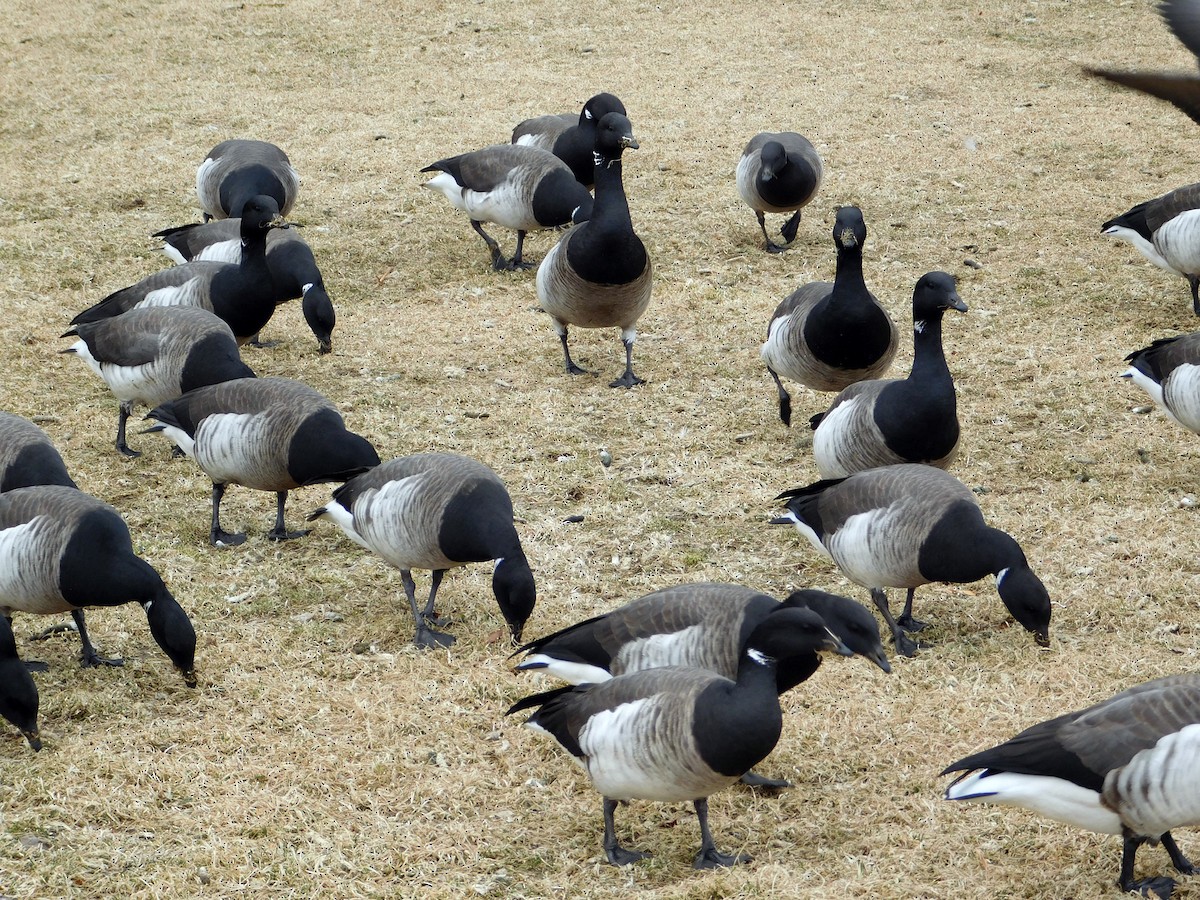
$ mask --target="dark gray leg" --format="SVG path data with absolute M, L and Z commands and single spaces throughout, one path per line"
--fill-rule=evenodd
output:
M 1200 276 L 1192 275 L 1188 275 L 1187 278 L 1190 286 L 1193 299 L 1193 306 L 1194 314 L 1200 316 Z
M 277 514 L 274 528 L 267 535 L 270 540 L 277 541 L 285 541 L 301 537 L 309 533 L 308 529 L 288 533 L 285 526 L 284 513 L 287 495 L 287 491 L 278 491 L 277 495 Z
M 911 633 L 920 631 L 927 627 L 928 623 L 916 619 L 912 617 L 912 607 L 915 588 L 908 588 L 905 605 L 901 614 L 897 620 L 897 624 L 906 631 Z
M 415 595 L 415 584 L 410 571 L 402 569 L 400 573 L 406 596 L 409 602 L 414 622 L 414 643 L 420 648 L 431 648 L 441 646 L 450 646 L 455 640 L 453 636 L 436 631 L 429 627 L 424 615 L 418 606 Z M 426 609 L 432 611 L 433 599 L 432 595 Z
M 708 806 L 706 797 L 693 801 L 699 822 L 702 840 L 702 844 L 694 860 L 693 867 L 699 869 L 706 869 L 727 867 L 742 863 L 747 863 L 751 861 L 751 857 L 746 854 L 731 855 L 720 853 L 715 846 L 708 823 Z
M 767 232 L 765 225 L 765 214 L 761 211 L 756 211 L 757 220 L 766 242 L 765 247 L 766 251 L 770 253 L 781 253 L 787 248 L 776 244 L 771 239 Z
M 210 543 L 214 546 L 223 547 L 236 546 L 245 542 L 246 538 L 245 533 L 229 533 L 222 530 L 219 518 L 219 506 L 227 485 L 214 483 L 212 494 L 212 515 L 210 531 Z
M 630 388 L 635 385 L 644 383 L 644 380 L 635 375 L 632 368 L 632 359 L 633 341 L 622 339 L 625 350 L 626 364 L 623 375 L 609 384 L 610 387 L 621 387 Z
M 493 269 L 500 271 L 506 269 L 507 263 L 502 254 L 498 243 L 489 235 L 484 231 L 479 221 L 471 220 L 471 226 L 476 232 L 485 242 L 488 247 L 491 255 Z
M 564 323 L 560 338 L 562 346 L 565 360 L 566 370 L 569 374 L 575 375 L 584 374 L 588 371 L 576 365 L 571 358 L 568 347 L 568 332 Z
M 122 658 L 104 658 L 99 655 L 91 642 L 86 627 L 83 609 L 74 609 L 71 613 L 79 634 L 82 646 L 80 658 L 83 667 L 96 667 L 102 665 L 116 667 L 123 666 L 124 662 Z
M 1170 832 L 1165 832 L 1160 839 L 1163 846 L 1167 851 L 1174 867 L 1183 874 L 1197 874 L 1197 867 L 1189 860 L 1182 853 Z
M 1167 876 L 1159 876 L 1137 880 L 1133 878 L 1137 849 L 1147 840 L 1143 837 L 1136 837 L 1126 833 L 1124 839 L 1121 868 L 1118 883 L 1123 892 L 1135 891 L 1148 898 L 1154 897 L 1158 900 L 1168 900 L 1176 884 L 1175 880 Z
M 908 657 L 914 656 L 917 650 L 917 645 L 899 626 L 891 614 L 886 595 L 882 589 L 872 588 L 870 592 L 873 601 L 883 617 L 891 632 L 897 652 Z
M 615 833 L 614 814 L 618 801 L 603 797 L 604 833 L 604 848 L 608 861 L 615 866 L 627 865 L 650 856 L 647 852 L 626 849 L 619 845 Z
M 791 421 L 791 400 L 790 395 L 783 385 L 777 373 L 768 366 L 768 371 L 773 379 L 777 387 L 780 418 L 784 425 L 790 427 Z
M 509 270 L 527 269 L 532 268 L 534 264 L 523 260 L 523 244 L 526 236 L 526 232 L 522 230 L 517 230 L 517 239 L 516 250 L 513 258 L 509 260 L 506 266 Z
M 131 458 L 139 457 L 141 453 L 128 447 L 126 440 L 126 431 L 127 421 L 132 412 L 133 401 L 120 401 L 119 408 L 118 426 L 115 447 L 122 454 Z

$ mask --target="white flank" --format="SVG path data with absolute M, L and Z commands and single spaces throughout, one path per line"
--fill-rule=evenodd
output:
M 952 800 L 973 801 L 1028 809 L 1053 820 L 1098 833 L 1121 834 L 1122 824 L 1120 818 L 1111 810 L 1102 805 L 1099 794 L 1068 781 L 1054 777 L 1000 772 L 984 778 L 982 771 L 977 771 L 954 783 L 947 789 L 945 799 Z
M 280 446 L 279 437 L 272 425 L 271 417 L 265 414 L 217 413 L 205 417 L 196 428 L 194 456 L 199 466 L 217 483 L 234 483 L 261 490 L 279 490 L 281 471 L 286 469 L 287 447 Z
M 695 625 L 674 632 L 652 635 L 632 640 L 622 646 L 609 665 L 613 675 L 672 665 L 709 668 L 718 661 L 702 659 L 703 626 Z
M 464 189 L 449 173 L 439 172 L 423 185 L 440 193 L 456 208 L 464 212 L 468 212 L 464 197 Z
M 425 493 L 426 473 L 420 473 L 386 482 L 379 490 L 365 491 L 356 498 L 353 508 L 356 528 L 366 544 L 393 566 L 404 569 L 443 569 L 461 565 L 463 561 L 451 561 L 442 554 L 437 542 L 437 535 L 440 524 L 441 504 Z M 426 500 L 433 500 L 433 509 Z
M 579 744 L 584 753 L 585 767 L 595 787 L 603 796 L 617 800 L 642 799 L 664 801 L 686 801 L 708 795 L 713 790 L 712 775 L 702 763 L 691 739 L 680 745 L 676 731 L 665 726 L 664 721 L 681 710 L 660 694 L 630 702 L 593 714 L 579 732 Z
M 231 263 L 240 263 L 242 254 L 240 238 L 218 242 L 205 247 L 193 258 L 196 260 L 215 261 Z
M 851 473 L 841 461 L 839 450 L 849 442 L 852 446 L 856 439 L 848 434 L 857 415 L 857 410 L 862 401 L 857 396 L 839 404 L 824 416 L 813 435 L 813 455 L 821 477 L 827 479 L 847 477 Z
M 765 364 L 778 373 L 783 373 L 787 368 L 786 353 L 787 355 L 786 335 L 779 333 L 789 325 L 791 314 L 778 317 L 769 323 L 768 334 L 767 338 L 760 350 L 760 357 Z
M 1196 723 L 1161 738 L 1154 747 L 1140 751 L 1123 767 L 1110 773 L 1105 781 L 1104 796 L 1109 803 L 1117 807 L 1125 824 L 1136 834 L 1156 837 L 1171 829 L 1200 825 L 1200 723 Z
M 50 516 L 36 516 L 29 522 L 0 530 L 0 610 L 13 610 L 37 614 L 51 614 L 64 612 L 73 608 L 63 600 L 57 585 L 57 560 L 62 549 L 61 538 Z
M 543 671 L 570 684 L 600 683 L 610 680 L 613 676 L 606 670 L 600 667 L 584 663 L 562 660 L 543 653 L 534 653 L 525 658 L 516 668 L 518 671 L 535 670 Z
M 850 516 L 840 528 L 825 537 L 830 554 L 847 576 L 865 587 L 914 587 L 924 583 L 916 570 L 917 554 L 907 538 L 911 522 L 900 505 L 879 508 Z
M 531 204 L 521 189 L 521 185 L 529 180 L 519 168 L 513 170 L 507 178 L 490 191 L 479 192 L 468 189 L 462 191 L 464 208 L 474 220 L 493 222 L 512 229 L 525 230 L 535 230 L 543 227 L 533 217 Z
M 1175 421 L 1194 432 L 1200 431 L 1200 366 L 1185 363 L 1178 366 L 1169 373 L 1162 386 L 1162 406 Z
M 1153 235 L 1153 244 L 1169 269 L 1181 274 L 1200 273 L 1200 210 L 1192 209 L 1182 212 L 1160 227 Z
M 179 285 L 164 287 L 149 292 L 135 307 L 204 306 L 202 299 L 205 295 L 205 281 L 197 276 Z

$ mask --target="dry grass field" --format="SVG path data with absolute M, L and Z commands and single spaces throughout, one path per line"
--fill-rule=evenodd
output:
M 1082 64 L 1186 69 L 1195 65 L 1144 0 L 806 2 L 729 7 L 622 0 L 574 6 L 541 0 L 352 2 L 7 0 L 0 37 L 0 407 L 36 419 L 55 440 L 81 487 L 123 511 L 139 552 L 160 570 L 197 627 L 199 688 L 188 690 L 152 641 L 139 608 L 93 612 L 91 634 L 101 650 L 128 658 L 124 669 L 80 670 L 74 636 L 30 644 L 46 620 L 16 618 L 19 651 L 52 665 L 38 680 L 44 749 L 35 755 L 7 725 L 0 740 L 0 896 L 16 898 L 607 897 L 637 888 L 644 897 L 1080 898 L 1114 894 L 1121 843 L 1003 809 L 945 804 L 939 770 L 959 756 L 1150 677 L 1197 668 L 1200 444 L 1118 376 L 1124 355 L 1158 337 L 1198 328 L 1184 284 L 1098 232 L 1101 221 L 1197 176 L 1197 128 L 1170 107 L 1083 77 Z M 532 638 L 672 582 L 740 581 L 778 595 L 809 584 L 868 600 L 791 530 L 767 525 L 778 490 L 817 479 L 807 428 L 783 429 L 758 351 L 773 306 L 800 282 L 833 275 L 831 227 L 837 205 L 859 203 L 867 219 L 866 280 L 900 323 L 907 323 L 913 282 L 932 268 L 953 272 L 971 312 L 945 322 L 965 438 L 955 474 L 978 490 L 986 516 L 1019 539 L 1055 601 L 1051 649 L 1043 651 L 1007 616 L 990 583 L 923 588 L 916 604 L 934 645 L 886 676 L 862 660 L 832 660 L 785 700 L 785 735 L 763 770 L 796 782 L 778 797 L 734 788 L 712 798 L 717 844 L 753 854 L 753 864 L 712 874 L 689 868 L 698 837 L 690 805 L 635 803 L 617 815 L 623 836 L 655 858 L 619 871 L 603 862 L 599 797 L 558 745 L 502 717 L 509 703 L 550 683 L 511 674 L 486 564 L 449 573 L 439 601 L 460 640 L 449 652 L 415 652 L 398 574 L 321 521 L 307 538 L 278 546 L 264 540 L 275 510 L 271 496 L 233 487 L 224 505 L 227 526 L 251 531 L 246 546 L 218 552 L 207 545 L 210 484 L 190 460 L 173 460 L 160 436 L 131 434 L 139 460 L 114 453 L 116 401 L 59 340 L 73 314 L 165 263 L 149 233 L 197 219 L 194 167 L 226 137 L 268 138 L 286 149 L 305 180 L 296 210 L 338 308 L 333 355 L 320 357 L 295 303 L 281 309 L 266 331 L 279 347 L 245 353 L 256 372 L 300 378 L 326 394 L 386 458 L 434 448 L 478 456 L 507 479 L 540 595 L 526 633 Z M 626 155 L 625 178 L 635 224 L 655 261 L 656 286 L 634 355 L 642 387 L 610 390 L 622 358 L 616 331 L 573 331 L 573 355 L 598 377 L 569 378 L 547 317 L 537 312 L 532 273 L 496 274 L 466 220 L 420 184 L 429 161 L 506 139 L 521 118 L 574 110 L 599 89 L 623 98 L 642 148 Z M 762 129 L 802 131 L 823 154 L 828 176 L 789 253 L 770 257 L 732 179 L 744 141 Z M 329 496 L 323 485 L 294 492 L 290 525 Z M 831 399 L 795 389 L 797 424 Z M 1166 853 L 1145 849 L 1138 873 L 1167 872 Z M 539 233 L 525 247 L 539 260 L 555 237 Z M 1200 897 L 1200 878 L 1183 879 L 1179 897 Z M 1200 837 L 1181 832 L 1182 848 L 1200 854 Z

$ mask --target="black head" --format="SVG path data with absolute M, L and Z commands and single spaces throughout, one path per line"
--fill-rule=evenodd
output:
M 287 471 L 297 484 L 305 485 L 327 482 L 343 482 L 380 464 L 378 453 L 367 439 L 346 429 L 340 416 L 334 409 L 326 408 L 313 413 L 298 427 L 290 439 L 287 466 Z
M 153 599 L 143 602 L 151 633 L 160 647 L 180 671 L 188 688 L 197 685 L 194 662 L 196 643 L 196 636 L 191 620 L 164 586 Z
M 1043 647 L 1049 647 L 1049 626 L 1051 618 L 1051 602 L 1047 591 L 1043 584 L 1024 562 L 1001 570 L 997 575 L 997 589 L 1001 600 L 1013 616 L 1024 628 L 1033 633 L 1037 644 Z
M 820 615 L 811 609 L 803 608 L 785 608 L 771 613 L 751 633 L 746 643 L 745 652 L 751 655 L 755 652 L 774 660 L 782 660 L 801 655 L 808 655 L 820 650 L 829 650 L 842 655 L 853 655 L 851 651 L 831 632 Z
M 536 589 L 534 579 L 526 558 L 522 554 L 499 559 L 494 570 L 492 585 L 496 600 L 515 642 L 519 643 L 522 638 L 523 629 L 534 608 L 536 601 Z
M 283 226 L 284 222 L 281 216 L 278 204 L 275 199 L 267 195 L 257 195 L 246 202 L 242 210 L 240 228 L 243 241 L 254 235 L 264 235 L 269 229 Z
M 598 123 L 594 148 L 596 156 L 608 160 L 618 160 L 625 149 L 638 149 L 639 145 L 633 135 L 631 122 L 623 113 L 612 112 L 605 115 Z
M 793 592 L 782 604 L 787 608 L 808 608 L 819 614 L 831 632 L 838 637 L 849 650 L 871 661 L 886 673 L 891 673 L 891 666 L 887 659 L 876 618 L 865 606 L 849 598 L 817 590 L 806 589 Z
M 622 102 L 613 94 L 602 92 L 591 97 L 585 104 L 581 112 L 580 124 L 590 121 L 599 122 L 607 114 L 613 112 L 625 115 L 626 110 Z
M 867 230 L 861 210 L 854 206 L 843 206 L 837 211 L 833 233 L 833 237 L 835 244 L 839 249 L 860 248 L 864 245 L 867 234 Z
M 330 353 L 332 349 L 331 336 L 336 320 L 336 314 L 331 300 L 322 282 L 304 285 L 302 297 L 302 312 L 307 323 L 318 342 L 319 353 L 324 354 Z
M 933 271 L 922 276 L 916 283 L 913 296 L 913 320 L 917 322 L 940 316 L 945 310 L 951 309 L 961 312 L 966 312 L 968 308 L 957 293 L 955 277 L 945 272 Z
M 765 180 L 770 180 L 779 174 L 787 165 L 787 157 L 786 150 L 779 141 L 768 141 L 760 148 L 761 177 Z

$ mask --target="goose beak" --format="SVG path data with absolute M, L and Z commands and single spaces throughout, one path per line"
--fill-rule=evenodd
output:
M 795 520 L 791 517 L 787 515 L 776 517 L 771 519 L 768 524 L 775 525 L 785 525 L 794 524 Z
M 946 308 L 955 310 L 964 313 L 968 311 L 968 307 L 957 294 L 953 294 L 948 300 Z
M 39 733 L 36 729 L 34 730 L 22 732 L 26 738 L 31 748 L 35 751 L 39 751 L 43 748 Z
M 883 651 L 879 650 L 880 651 L 867 655 L 867 659 L 879 667 L 885 674 L 891 674 L 892 668 Z
M 858 246 L 857 237 L 851 228 L 847 228 L 842 231 L 839 240 L 839 244 L 843 247 L 849 248 Z
M 1035 632 L 1035 642 L 1040 647 L 1049 648 L 1050 644 L 1050 639 L 1047 632 Z
M 190 688 L 196 688 L 198 683 L 194 668 L 187 670 L 181 670 L 181 672 L 185 685 Z
M 620 144 L 623 149 L 639 149 L 639 143 L 630 132 L 620 137 Z
M 831 632 L 828 632 L 826 640 L 822 643 L 821 648 L 832 652 L 841 656 L 851 656 L 855 655 L 853 650 L 848 647 L 835 635 Z
M 284 219 L 282 215 L 277 213 L 264 227 L 267 229 L 280 228 L 285 229 L 290 227 L 288 222 Z

